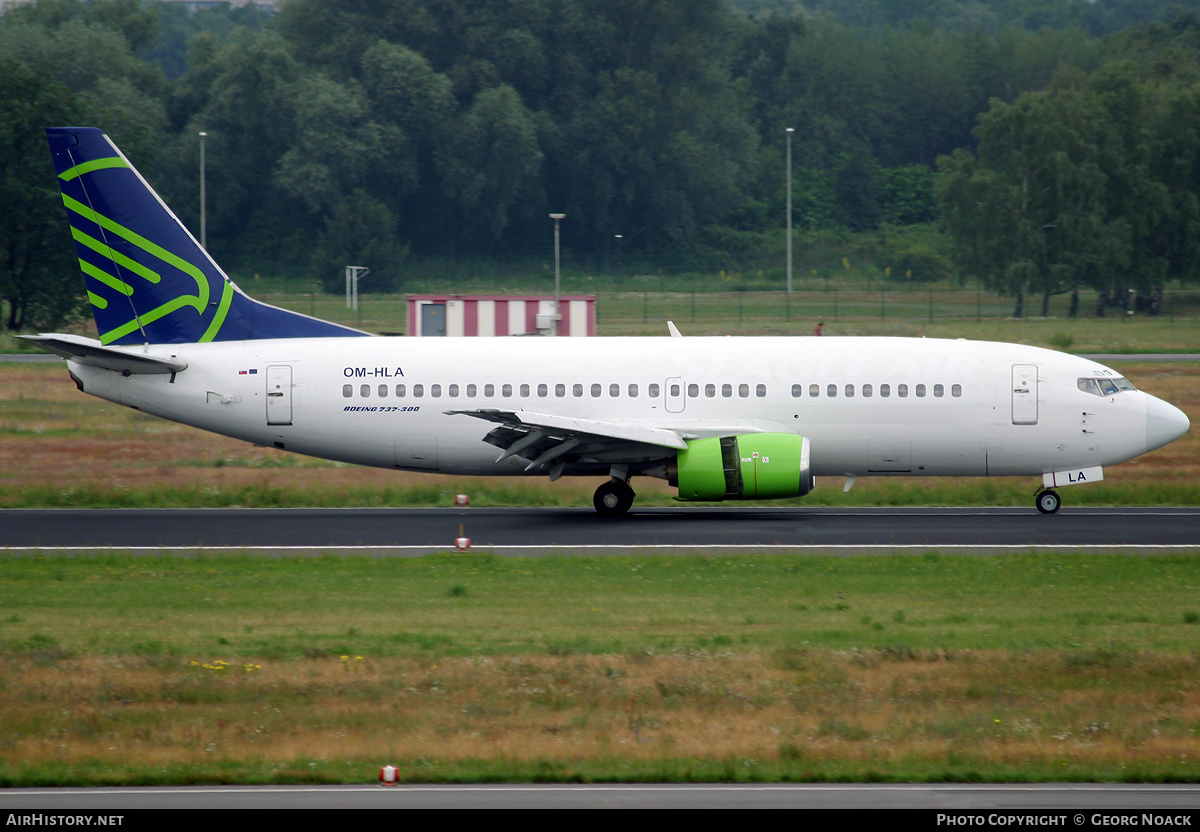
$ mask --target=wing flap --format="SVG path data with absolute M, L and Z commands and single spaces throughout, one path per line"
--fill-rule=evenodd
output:
M 652 445 L 680 450 L 686 450 L 687 446 L 681 435 L 671 430 L 622 423 L 608 422 L 520 411 L 482 410 L 448 411 L 446 413 L 467 415 L 510 426 L 523 425 L 528 427 L 608 439 Z
M 497 463 L 514 456 L 528 461 L 527 472 L 554 464 L 559 469 L 570 460 L 588 459 L 594 462 L 608 461 L 617 462 L 623 459 L 645 459 L 647 455 L 656 455 L 656 449 L 682 450 L 687 447 L 682 437 L 674 431 L 650 427 L 526 412 L 481 409 L 477 410 L 446 411 L 447 415 L 465 415 L 496 423 L 496 427 L 483 440 L 501 449 Z

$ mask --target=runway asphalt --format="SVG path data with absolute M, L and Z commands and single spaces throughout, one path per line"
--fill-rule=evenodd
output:
M 623 518 L 602 518 L 590 509 L 486 508 L 332 509 L 0 510 L 0 546 L 9 549 L 190 549 L 205 548 L 313 551 L 368 549 L 413 555 L 452 549 L 460 535 L 469 539 L 471 548 L 511 553 L 610 549 L 849 550 L 955 548 L 967 551 L 1060 548 L 1113 550 L 1200 549 L 1200 508 L 1065 508 L 1056 515 L 1040 515 L 1034 508 L 886 508 L 838 509 L 818 507 L 636 508 Z
M 917 810 L 904 818 L 933 826 L 1017 826 L 1038 825 L 1070 827 L 1188 825 L 1200 824 L 1200 786 L 1187 784 L 742 784 L 483 784 L 407 785 L 390 788 L 367 784 L 350 786 L 234 786 L 80 789 L 28 789 L 0 790 L 0 807 L 7 813 L 145 810 L 150 809 L 353 809 L 486 808 L 490 809 L 567 808 L 575 809 L 670 808 L 753 809 L 758 808 L 927 810 L 927 817 Z M 931 809 L 950 816 L 939 821 Z

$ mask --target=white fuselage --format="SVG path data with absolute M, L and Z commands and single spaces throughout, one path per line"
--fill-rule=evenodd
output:
M 364 465 L 475 475 L 520 475 L 528 463 L 513 456 L 497 464 L 498 449 L 482 440 L 495 425 L 477 418 L 445 412 L 488 408 L 667 429 L 688 439 L 765 432 L 799 433 L 810 439 L 812 474 L 970 476 L 1025 475 L 1116 464 L 1156 447 L 1147 409 L 1171 407 L 1135 389 L 1101 397 L 1080 389 L 1079 379 L 1119 376 L 1091 360 L 1033 347 L 1001 343 L 899 338 L 378 338 L 289 339 L 138 347 L 127 350 L 184 361 L 189 367 L 175 375 L 125 375 L 70 362 L 88 393 L 162 417 L 265 446 Z

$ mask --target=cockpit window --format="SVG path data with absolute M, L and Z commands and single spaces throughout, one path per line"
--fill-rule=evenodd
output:
M 1123 391 L 1132 391 L 1136 389 L 1132 384 L 1122 377 L 1106 377 L 1104 378 L 1080 378 L 1077 382 L 1078 389 L 1096 396 L 1111 396 Z

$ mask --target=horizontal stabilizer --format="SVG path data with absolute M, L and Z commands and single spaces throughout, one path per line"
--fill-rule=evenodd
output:
M 115 371 L 126 375 L 141 374 L 164 374 L 175 373 L 185 370 L 188 366 L 185 362 L 137 353 L 125 349 L 103 346 L 97 340 L 67 334 L 37 335 L 22 335 L 16 336 L 30 342 L 42 349 L 85 365 Z

